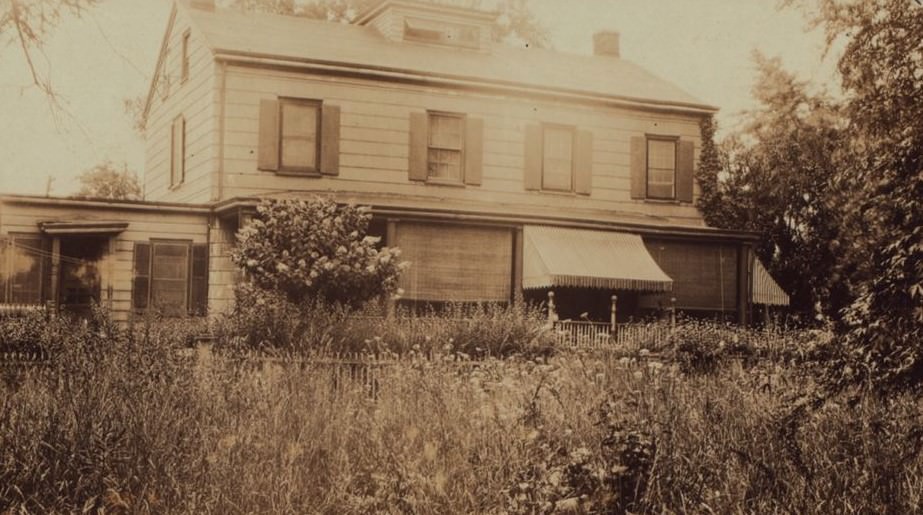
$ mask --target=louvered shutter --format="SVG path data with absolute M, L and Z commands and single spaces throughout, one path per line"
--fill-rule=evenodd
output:
M 267 99 L 263 99 L 260 103 L 259 138 L 258 161 L 258 170 L 277 171 L 279 168 L 279 134 L 280 130 L 279 115 L 280 108 L 278 100 Z
M 428 117 L 427 113 L 411 113 L 410 124 L 409 179 L 416 181 L 424 181 L 427 179 L 428 171 L 427 163 L 428 159 Z
M 334 176 L 338 175 L 339 161 L 340 115 L 340 106 L 324 104 L 322 107 L 321 122 L 321 159 L 320 170 L 322 174 Z
M 482 181 L 483 157 L 483 120 L 478 118 L 470 118 L 466 118 L 465 153 L 464 158 L 465 164 L 464 183 L 471 185 L 480 185 Z
M 151 244 L 138 242 L 134 247 L 132 298 L 133 309 L 142 310 L 147 309 L 150 293 Z
M 193 315 L 205 315 L 207 311 L 208 279 L 208 259 L 209 257 L 207 244 L 193 244 L 191 248 L 191 264 L 189 289 L 190 293 L 189 306 L 189 312 Z
M 537 124 L 531 124 L 526 127 L 525 143 L 524 184 L 525 190 L 540 190 L 542 185 L 542 170 L 543 154 L 542 133 L 541 126 Z
M 694 143 L 690 141 L 678 141 L 676 169 L 676 199 L 683 202 L 693 202 L 694 152 Z
M 645 137 L 631 137 L 631 198 L 636 199 L 642 199 L 646 197 L 647 165 L 647 142 Z
M 592 132 L 585 130 L 578 130 L 576 136 L 575 169 L 575 193 L 589 195 L 592 187 L 593 149 L 593 137 Z

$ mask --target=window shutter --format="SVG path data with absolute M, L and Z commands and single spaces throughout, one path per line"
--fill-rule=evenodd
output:
M 280 129 L 279 116 L 279 100 L 263 99 L 260 103 L 259 138 L 258 161 L 258 169 L 262 170 L 275 171 L 279 170 L 279 133 Z
M 524 186 L 526 190 L 540 190 L 542 183 L 542 164 L 543 160 L 542 135 L 541 125 L 536 124 L 526 125 L 525 145 Z
M 191 248 L 191 261 L 190 282 L 189 289 L 190 293 L 189 306 L 189 311 L 191 315 L 205 315 L 207 311 L 208 295 L 208 248 L 207 244 L 193 244 Z
M 339 161 L 340 106 L 324 104 L 322 107 L 321 122 L 321 141 L 320 170 L 322 174 L 334 176 L 338 175 Z
M 646 195 L 647 167 L 647 141 L 645 137 L 637 136 L 631 138 L 631 199 L 643 199 Z
M 185 149 L 186 145 L 185 138 L 185 120 L 182 115 L 174 119 L 172 126 L 171 146 L 171 187 L 184 183 L 185 171 Z
M 693 202 L 693 196 L 694 156 L 694 143 L 691 141 L 680 141 L 677 145 L 676 178 L 676 199 L 683 202 Z
M 143 243 L 137 242 L 134 247 L 133 283 L 132 292 L 132 298 L 133 308 L 137 310 L 143 310 L 147 308 L 150 294 L 150 276 L 151 254 L 151 245 L 148 243 Z
M 410 121 L 410 144 L 409 167 L 409 176 L 410 180 L 419 181 L 425 181 L 427 177 L 428 167 L 427 163 L 428 159 L 428 117 L 427 113 L 420 113 L 416 112 L 411 114 Z
M 576 135 L 575 168 L 575 193 L 589 195 L 592 187 L 593 143 L 593 135 L 591 131 L 583 130 L 579 130 Z
M 482 181 L 483 157 L 483 120 L 479 118 L 469 118 L 466 119 L 465 149 L 464 160 L 465 164 L 464 183 L 471 185 L 480 185 Z

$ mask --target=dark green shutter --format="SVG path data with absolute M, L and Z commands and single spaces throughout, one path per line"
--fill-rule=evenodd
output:
M 578 130 L 576 136 L 575 167 L 575 193 L 589 195 L 592 187 L 593 149 L 593 133 L 587 130 Z
M 428 174 L 428 113 L 423 113 L 415 112 L 410 114 L 410 141 L 409 164 L 409 179 L 416 181 L 426 181 Z
M 694 143 L 690 141 L 680 141 L 677 145 L 676 178 L 676 199 L 683 202 L 693 202 L 694 152 Z
M 329 105 L 325 103 L 322 107 L 321 122 L 321 141 L 320 170 L 322 174 L 327 175 L 334 176 L 338 175 L 339 164 L 340 114 L 340 107 L 335 105 Z
M 209 256 L 207 244 L 193 244 L 191 248 L 191 261 L 190 284 L 189 290 L 190 294 L 189 310 L 190 314 L 200 316 L 205 315 L 207 311 L 208 297 L 208 262 Z
M 642 199 L 646 197 L 647 169 L 647 141 L 645 137 L 641 136 L 631 137 L 631 199 Z
M 260 103 L 259 134 L 258 161 L 258 169 L 262 170 L 275 171 L 279 170 L 279 138 L 280 126 L 279 113 L 280 109 L 279 102 L 273 99 L 263 99 Z
M 143 310 L 148 307 L 150 292 L 151 248 L 150 243 L 145 243 L 137 242 L 134 247 L 132 299 L 132 305 L 135 310 Z
M 479 118 L 469 118 L 466 119 L 466 127 L 464 159 L 465 167 L 464 178 L 464 182 L 469 185 L 480 185 L 482 181 L 483 157 L 483 120 Z
M 524 184 L 525 190 L 540 190 L 542 185 L 543 144 L 542 139 L 542 129 L 540 125 L 536 124 L 531 124 L 526 126 L 525 143 Z

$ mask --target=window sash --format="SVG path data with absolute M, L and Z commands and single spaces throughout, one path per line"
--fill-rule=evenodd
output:
M 572 128 L 554 127 L 545 127 L 543 133 L 543 151 L 542 188 L 547 190 L 566 191 L 573 191 L 573 170 L 574 132 Z
M 190 242 L 155 242 L 151 245 L 150 276 L 150 298 L 149 305 L 168 314 L 186 314 L 189 293 L 188 289 L 190 270 Z
M 40 304 L 42 300 L 43 256 L 42 237 L 12 237 L 10 248 L 5 260 L 7 265 L 9 292 L 9 302 L 17 304 Z
M 318 171 L 320 120 L 320 105 L 316 102 L 284 100 L 280 102 L 280 129 L 279 134 L 280 170 L 309 172 Z
M 676 141 L 668 140 L 648 139 L 647 144 L 648 148 L 647 173 L 647 196 L 651 198 L 674 199 L 676 194 Z
M 463 115 L 447 113 L 428 113 L 428 129 L 427 174 L 429 178 L 461 182 L 463 178 L 463 163 L 465 119 Z

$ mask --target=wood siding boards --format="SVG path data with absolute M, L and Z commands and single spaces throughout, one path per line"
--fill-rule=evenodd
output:
M 42 204 L 20 204 L 2 203 L 2 216 L 0 220 L 0 238 L 12 232 L 39 234 L 38 223 L 43 221 L 60 220 L 74 221 L 85 220 L 115 220 L 128 222 L 127 229 L 111 238 L 110 252 L 100 265 L 103 301 L 108 301 L 115 320 L 126 321 L 132 312 L 134 253 L 136 243 L 148 243 L 152 239 L 178 239 L 204 245 L 208 240 L 208 215 L 196 213 L 168 212 L 154 212 L 92 206 L 65 206 Z
M 266 195 L 284 191 L 377 193 L 392 198 L 429 198 L 486 207 L 498 203 L 526 206 L 541 214 L 557 213 L 565 217 L 573 210 L 593 210 L 659 217 L 677 225 L 704 225 L 700 214 L 692 205 L 639 202 L 631 198 L 631 137 L 647 133 L 674 134 L 682 140 L 699 141 L 698 118 L 618 109 L 602 109 L 554 102 L 540 103 L 518 99 L 459 93 L 405 84 L 387 84 L 355 78 L 334 78 L 293 72 L 229 65 L 227 74 L 223 198 Z M 303 96 L 305 90 L 324 102 L 339 106 L 341 111 L 339 176 L 315 178 L 269 175 L 258 171 L 260 100 L 280 96 Z M 426 124 L 423 109 L 463 113 L 469 118 L 483 119 L 481 183 L 477 188 L 455 188 L 425 183 L 425 152 L 412 155 L 413 149 L 425 147 L 425 137 L 421 136 L 415 148 L 411 123 Z M 547 122 L 565 124 L 593 134 L 590 156 L 590 192 L 579 196 L 528 192 L 524 180 L 528 159 L 541 157 L 526 152 L 527 127 Z
M 166 36 L 167 54 L 159 81 L 169 81 L 169 92 L 165 99 L 159 92 L 158 85 L 152 99 L 145 126 L 145 159 L 143 188 L 146 200 L 197 203 L 212 200 L 212 185 L 218 165 L 217 140 L 216 65 L 211 51 L 205 46 L 200 33 L 192 28 L 184 9 L 178 9 L 172 28 Z M 185 157 L 185 178 L 181 185 L 171 189 L 170 180 L 171 130 L 173 122 L 179 116 L 184 117 L 186 126 Z M 181 82 L 183 34 L 189 31 L 189 79 Z

